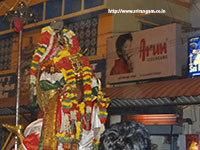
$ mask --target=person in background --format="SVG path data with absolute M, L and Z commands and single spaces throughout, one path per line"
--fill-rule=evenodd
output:
M 128 34 L 124 34 L 119 36 L 116 42 L 116 52 L 119 58 L 120 59 L 115 60 L 115 63 L 110 73 L 110 75 L 124 74 L 127 73 L 133 72 L 133 64 L 131 60 L 131 58 L 133 55 L 131 52 L 132 45 L 132 41 L 133 39 L 131 34 L 129 32 Z
M 106 129 L 103 134 L 102 134 L 100 139 L 99 150 L 151 150 L 150 136 L 147 130 L 143 124 L 133 121 L 129 122 L 122 122 L 111 125 L 110 128 Z

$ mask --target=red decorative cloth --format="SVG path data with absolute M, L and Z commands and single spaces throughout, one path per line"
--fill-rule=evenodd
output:
M 24 139 L 22 144 L 23 144 L 24 147 L 28 150 L 38 150 L 40 138 L 40 133 L 36 132 L 33 133 L 29 135 Z
M 14 20 L 14 29 L 16 32 L 20 32 L 23 28 L 24 23 L 22 19 L 20 18 L 18 18 Z

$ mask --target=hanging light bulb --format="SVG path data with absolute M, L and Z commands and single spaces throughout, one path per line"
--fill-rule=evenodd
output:
M 25 7 L 25 3 L 23 2 L 21 2 L 20 5 L 21 8 Z

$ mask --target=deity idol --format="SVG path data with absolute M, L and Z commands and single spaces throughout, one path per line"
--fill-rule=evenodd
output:
M 47 150 L 62 150 L 69 149 L 73 146 L 74 149 L 84 150 L 97 149 L 98 141 L 103 130 L 107 115 L 106 110 L 109 104 L 109 98 L 105 98 L 101 90 L 101 85 L 99 81 L 95 76 L 87 58 L 80 53 L 80 49 L 77 38 L 73 31 L 63 28 L 63 24 L 62 21 L 55 21 L 48 26 L 43 28 L 41 34 L 41 40 L 39 45 L 35 51 L 32 62 L 32 65 L 30 73 L 31 89 L 31 98 L 36 100 L 40 108 L 44 115 L 26 128 L 26 137 L 21 139 L 23 149 L 34 150 L 38 149 Z

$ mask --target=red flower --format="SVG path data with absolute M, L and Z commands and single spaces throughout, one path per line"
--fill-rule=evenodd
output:
M 93 142 L 97 142 L 96 137 L 95 139 L 94 137 Z
M 80 121 L 81 120 L 81 116 L 80 111 L 77 111 L 77 120 Z
M 56 63 L 56 66 L 60 69 L 65 69 L 66 70 L 73 69 L 70 61 L 67 57 L 64 57 Z
M 89 84 L 85 84 L 84 87 L 84 91 L 87 90 L 91 90 L 91 86 Z
M 78 50 L 74 48 L 72 48 L 69 50 L 68 51 L 71 55 L 76 54 L 77 54 Z
M 87 66 L 91 68 L 90 64 L 88 60 L 85 56 L 80 57 L 82 58 L 83 67 L 86 67 Z

